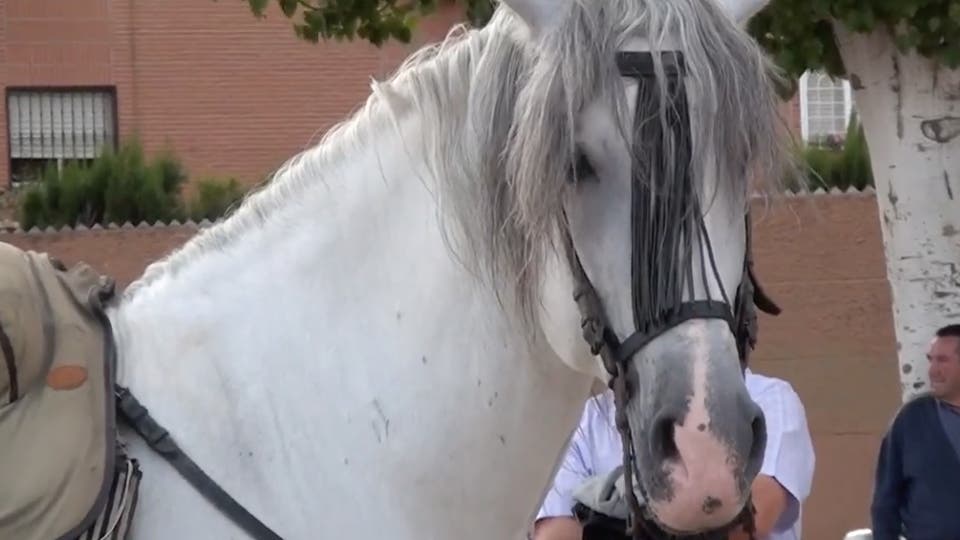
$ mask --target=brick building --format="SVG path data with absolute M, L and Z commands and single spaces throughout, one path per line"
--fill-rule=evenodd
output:
M 369 77 L 384 78 L 417 46 L 440 39 L 461 14 L 461 8 L 449 5 L 420 26 L 410 47 L 393 44 L 378 49 L 362 41 L 313 45 L 295 39 L 290 24 L 273 4 L 265 20 L 256 19 L 243 2 L 218 2 L 211 0 L 165 0 L 161 2 L 137 2 L 126 0 L 0 0 L 0 77 L 5 103 L 0 119 L 0 189 L 27 172 L 56 159 L 93 158 L 100 144 L 111 144 L 137 134 L 149 153 L 168 145 L 183 160 L 192 178 L 210 175 L 232 175 L 247 183 L 256 182 L 350 113 L 369 93 Z M 822 80 L 800 95 L 807 97 L 784 105 L 789 123 L 797 133 L 843 130 L 844 119 L 836 120 L 835 111 L 849 111 L 849 91 Z
M 40 160 L 94 156 L 96 144 L 138 135 L 149 152 L 168 145 L 183 159 L 191 175 L 234 175 L 246 181 L 257 181 L 350 112 L 369 94 L 369 78 L 386 76 L 410 50 L 394 44 L 380 49 L 358 42 L 315 45 L 296 40 L 289 21 L 274 7 L 262 21 L 254 17 L 244 2 L 176 0 L 141 2 L 114 0 L 6 0 L 0 3 L 0 85 L 4 86 L 5 110 L 0 119 L 0 146 L 6 155 L 0 162 L 2 185 L 13 174 Z M 424 24 L 415 38 L 421 41 L 442 36 L 452 20 L 453 10 L 448 10 Z

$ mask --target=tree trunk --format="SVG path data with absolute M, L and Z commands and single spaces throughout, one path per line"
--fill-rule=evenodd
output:
M 855 97 L 870 151 L 891 294 L 903 401 L 928 388 L 926 351 L 934 332 L 940 326 L 960 322 L 960 71 L 939 67 L 933 62 L 913 53 L 903 54 L 897 50 L 890 35 L 883 29 L 870 34 L 856 34 L 834 23 L 839 47 Z

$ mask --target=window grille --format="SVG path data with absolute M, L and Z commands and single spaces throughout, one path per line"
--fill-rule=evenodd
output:
M 834 79 L 825 73 L 817 72 L 809 72 L 802 75 L 800 92 L 803 140 L 808 141 L 819 141 L 829 138 L 842 138 L 846 133 L 853 106 L 852 93 L 848 82 L 841 79 Z
M 92 159 L 98 156 L 104 146 L 115 147 L 115 112 L 114 95 L 111 91 L 91 90 L 10 90 L 7 98 L 10 160 L 55 160 Z

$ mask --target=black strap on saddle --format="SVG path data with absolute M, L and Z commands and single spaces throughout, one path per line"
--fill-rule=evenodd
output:
M 19 396 L 17 368 L 12 344 L 10 338 L 4 330 L 2 324 L 0 324 L 0 350 L 4 356 L 9 382 L 9 395 L 7 403 L 11 403 L 16 402 Z
M 132 428 L 139 434 L 150 447 L 170 463 L 200 494 L 237 525 L 254 538 L 261 540 L 282 540 L 282 538 L 245 509 L 204 472 L 193 460 L 182 451 L 167 431 L 150 416 L 148 411 L 132 394 L 128 389 L 117 385 L 115 391 L 118 411 Z

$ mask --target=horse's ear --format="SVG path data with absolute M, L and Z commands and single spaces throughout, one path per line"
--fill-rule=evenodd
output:
M 556 20 L 557 14 L 563 11 L 562 4 L 571 0 L 500 0 L 520 17 L 527 25 L 535 36 L 540 34 L 548 29 Z

